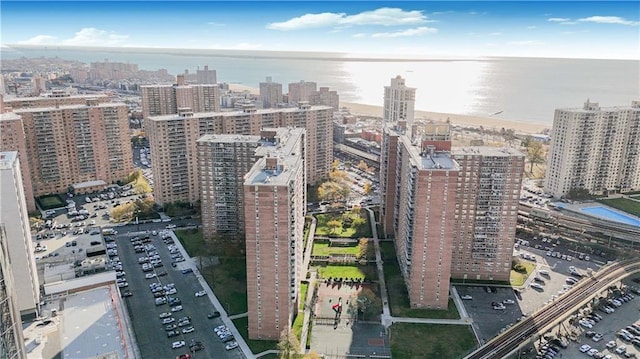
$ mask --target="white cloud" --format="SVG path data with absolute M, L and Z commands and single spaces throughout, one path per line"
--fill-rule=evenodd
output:
M 566 22 L 561 22 L 560 25 L 575 25 L 579 23 L 575 21 L 564 21 Z
M 495 36 L 499 36 L 503 34 L 500 32 L 493 32 L 488 35 Z
M 354 38 L 362 38 L 367 36 L 367 34 L 363 33 L 357 33 L 351 36 Z
M 111 32 L 94 28 L 84 28 L 77 32 L 73 38 L 63 40 L 61 44 L 65 45 L 78 46 L 96 45 L 102 46 L 123 45 L 123 42 L 128 39 L 128 35 L 121 35 Z
M 209 22 L 206 24 L 213 26 L 226 26 L 226 24 L 217 22 Z
M 522 41 L 511 41 L 506 43 L 509 45 L 519 46 L 536 45 L 542 45 L 545 43 L 535 40 L 524 40 Z
M 23 41 L 19 41 L 18 44 L 31 45 L 42 45 L 53 44 L 57 38 L 53 36 L 47 35 L 38 35 Z
M 552 22 L 566 22 L 572 20 L 569 18 L 559 18 L 553 17 L 555 18 L 548 18 L 547 21 Z
M 366 11 L 353 15 L 348 15 L 345 13 L 333 13 L 329 12 L 314 14 L 307 14 L 287 20 L 288 21 L 271 23 L 266 26 L 268 29 L 286 31 L 292 30 L 313 28 L 337 26 L 364 25 L 369 25 L 392 26 L 416 24 L 430 22 L 434 20 L 428 20 L 422 12 L 417 10 L 407 11 L 397 8 L 381 8 L 371 11 Z
M 393 32 L 375 33 L 370 36 L 376 38 L 387 38 L 406 37 L 419 35 L 426 34 L 430 34 L 437 33 L 438 30 L 436 28 L 422 27 L 410 29 L 399 31 Z
M 639 26 L 640 22 L 628 20 L 617 16 L 592 16 L 590 17 L 578 19 L 579 22 L 590 22 L 604 24 L 617 24 L 633 26 Z

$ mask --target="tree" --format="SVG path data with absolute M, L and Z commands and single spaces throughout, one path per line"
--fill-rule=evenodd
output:
M 372 189 L 372 187 L 371 182 L 367 182 L 364 184 L 363 191 L 365 195 L 369 195 L 371 193 Z
M 361 170 L 366 172 L 368 169 L 368 167 L 364 160 L 361 160 L 358 165 L 357 168 Z
M 304 355 L 303 359 L 322 359 L 322 358 L 319 354 L 314 351 L 312 351 L 307 354 Z
M 545 156 L 544 149 L 542 143 L 535 141 L 531 141 L 527 149 L 527 158 L 530 164 L 530 173 L 533 173 L 533 167 L 535 164 L 544 163 Z
M 358 249 L 358 259 L 368 259 L 373 257 L 375 252 L 373 244 L 368 238 L 362 238 L 359 240 Z
M 380 313 L 382 309 L 382 305 L 381 301 L 375 293 L 370 289 L 365 287 L 359 294 L 357 299 L 359 311 L 363 313 L 363 320 L 367 318 L 371 319 L 372 316 Z
M 335 171 L 339 170 L 338 169 L 339 163 L 340 165 L 339 159 L 338 161 L 337 159 L 333 161 L 332 166 L 332 172 Z
M 287 328 L 281 332 L 280 336 L 280 340 L 277 345 L 278 349 L 280 350 L 279 359 L 288 359 L 297 358 L 299 353 L 300 345 L 294 333 Z
M 337 230 L 342 228 L 342 223 L 341 221 L 337 219 L 332 219 L 334 220 L 330 220 L 327 222 L 327 226 L 331 229 L 331 233 L 336 234 Z
M 330 181 L 336 182 L 340 182 L 347 181 L 348 179 L 348 175 L 345 171 L 335 170 L 336 171 L 332 171 L 329 173 L 329 177 Z
M 522 139 L 521 143 L 522 147 L 528 148 L 531 143 L 534 142 L 533 139 L 533 137 L 529 135 L 530 136 L 527 136 L 523 139 Z

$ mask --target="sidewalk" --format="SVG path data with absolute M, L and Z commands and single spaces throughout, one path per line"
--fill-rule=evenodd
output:
M 383 306 L 383 312 L 381 316 L 381 322 L 384 327 L 387 328 L 393 323 L 388 302 L 388 296 L 384 274 L 383 267 L 383 261 L 382 261 L 380 249 L 376 223 L 374 214 L 372 210 L 368 208 L 365 209 L 369 212 L 369 216 L 372 233 L 375 248 L 376 258 L 376 265 L 378 274 L 380 289 L 380 295 L 382 300 Z
M 316 276 L 317 272 L 311 272 L 307 293 L 305 300 L 304 313 L 304 318 L 301 337 L 300 342 L 300 353 L 306 353 L 306 346 L 307 338 L 308 334 L 309 322 L 311 318 L 311 312 L 313 295 L 315 290 Z
M 228 314 L 215 295 L 193 261 L 191 257 L 190 257 L 173 231 L 168 231 L 175 242 L 175 244 L 179 249 L 184 258 L 189 260 L 181 263 L 193 263 L 193 265 L 187 265 L 187 267 L 192 268 L 195 275 L 201 285 L 207 293 L 207 295 L 213 305 L 221 314 L 221 318 L 226 326 L 229 328 L 246 359 L 253 359 L 255 357 L 242 336 L 238 331 L 231 319 L 229 318 Z

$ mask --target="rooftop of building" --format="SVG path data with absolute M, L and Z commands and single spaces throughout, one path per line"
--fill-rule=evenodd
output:
M 13 112 L 7 112 L 5 113 L 1 113 L 0 116 L 0 121 L 13 121 L 20 120 L 21 118 L 19 115 Z
M 514 148 L 502 147 L 480 146 L 467 146 L 463 147 L 456 147 L 452 148 L 452 156 L 475 154 L 484 156 L 503 157 L 515 156 L 524 157 L 524 154 L 520 151 Z
M 260 136 L 250 135 L 226 134 L 208 134 L 204 135 L 197 140 L 197 143 L 251 143 L 260 142 Z
M 82 104 L 64 105 L 56 106 L 40 107 L 26 108 L 14 109 L 13 111 L 18 114 L 23 113 L 50 111 L 70 109 L 96 108 L 98 108 L 126 107 L 126 103 L 113 103 L 110 102 L 106 103 Z
M 18 153 L 15 151 L 9 151 L 7 152 L 0 152 L 0 169 L 4 169 L 13 168 L 13 166 L 18 157 Z
M 630 105 L 622 106 L 600 107 L 599 103 L 595 102 L 591 102 L 588 98 L 582 108 L 559 108 L 556 110 L 565 112 L 586 113 L 611 112 L 614 112 L 626 110 L 633 110 L 640 111 L 640 100 L 634 100 Z
M 325 106 L 313 105 L 315 106 L 309 106 L 302 108 L 298 107 L 284 108 L 254 109 L 248 110 L 228 111 L 222 112 L 189 112 L 182 115 L 175 114 L 156 116 L 150 116 L 147 120 L 159 122 L 162 121 L 167 121 L 186 118 L 197 118 L 226 117 L 232 117 L 249 116 L 253 114 L 259 114 L 257 115 L 276 113 L 292 113 L 302 111 L 306 111 L 333 110 L 333 107 Z
M 286 186 L 295 177 L 296 173 L 295 169 L 301 167 L 303 162 L 301 154 L 297 153 L 294 155 L 290 154 L 286 155 L 282 155 L 282 154 L 275 156 L 271 154 L 267 157 L 263 157 L 259 159 L 245 176 L 244 186 Z M 275 159 L 278 163 L 273 167 L 268 167 L 267 164 Z
M 408 136 L 403 135 L 399 138 L 404 144 L 410 154 L 412 163 L 418 167 L 418 169 L 431 170 L 458 170 L 459 168 L 458 164 L 453 160 L 449 152 L 438 152 L 429 148 L 421 148 L 421 141 L 411 141 Z
M 269 132 L 276 134 L 271 138 L 261 137 L 260 142 L 261 146 L 256 149 L 256 155 L 263 157 L 271 155 L 276 156 L 282 155 L 289 156 L 301 155 L 300 153 L 296 153 L 296 145 L 305 133 L 305 129 L 301 128 L 265 128 L 262 132 L 263 134 Z
M 54 93 L 46 93 L 41 96 L 20 97 L 8 95 L 2 99 L 6 103 L 16 102 L 31 101 L 58 99 L 81 99 L 102 98 L 106 98 L 109 96 L 106 94 L 69 94 L 59 95 L 59 91 Z

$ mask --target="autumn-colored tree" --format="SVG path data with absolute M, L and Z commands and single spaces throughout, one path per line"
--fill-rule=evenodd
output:
M 338 230 L 338 229 L 342 229 L 342 223 L 341 221 L 337 219 L 332 219 L 334 220 L 330 220 L 327 222 L 327 226 L 331 229 L 331 233 L 336 234 Z
M 279 355 L 279 359 L 288 359 L 297 358 L 299 353 L 300 345 L 297 338 L 293 332 L 287 328 L 281 332 L 279 341 L 277 345 L 280 352 Z
M 531 141 L 527 149 L 527 159 L 530 165 L 530 173 L 533 173 L 533 166 L 537 164 L 544 163 L 545 157 L 545 152 L 542 143 L 537 141 Z
M 358 259 L 368 259 L 372 258 L 375 254 L 375 249 L 373 244 L 372 241 L 367 238 L 362 238 L 359 240 L 358 247 Z
M 370 194 L 372 190 L 372 186 L 371 182 L 367 181 L 364 185 L 363 188 L 363 192 L 365 195 L 369 195 Z
M 382 309 L 382 303 L 380 299 L 371 289 L 365 287 L 358 295 L 357 301 L 359 311 L 363 313 L 363 319 L 371 318 L 373 316 L 380 313 Z
M 317 352 L 313 351 L 310 352 L 304 355 L 303 359 L 322 359 L 322 358 Z
M 339 163 L 340 165 L 339 159 L 338 161 L 337 159 L 333 161 L 332 166 L 332 172 L 335 171 L 339 170 L 338 169 Z
M 331 181 L 335 182 L 339 182 L 348 181 L 349 176 L 348 175 L 345 171 L 335 170 L 336 171 L 331 171 L 328 176 Z
M 361 170 L 366 172 L 368 169 L 368 167 L 364 160 L 361 160 L 358 164 L 357 168 Z

